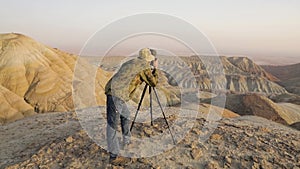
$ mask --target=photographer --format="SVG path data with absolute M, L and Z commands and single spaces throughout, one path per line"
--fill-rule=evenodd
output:
M 130 139 L 131 135 L 130 130 L 130 113 L 127 107 L 126 102 L 132 98 L 134 92 L 141 83 L 146 82 L 150 87 L 155 87 L 158 81 L 158 75 L 156 70 L 158 65 L 157 59 L 155 58 L 156 52 L 154 49 L 144 48 L 139 51 L 139 56 L 135 58 L 124 63 L 115 75 L 110 79 L 106 85 L 105 89 L 105 93 L 107 97 L 107 136 L 108 150 L 110 154 L 110 158 L 109 161 L 111 164 L 118 165 L 129 163 L 131 160 L 128 158 L 118 156 L 119 152 L 119 142 L 117 136 L 117 126 L 120 118 L 121 122 L 121 125 L 124 145 L 130 144 Z

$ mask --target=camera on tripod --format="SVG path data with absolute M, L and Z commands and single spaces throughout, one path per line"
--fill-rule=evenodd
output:
M 156 50 L 152 49 L 150 49 L 151 54 L 156 57 L 155 58 L 155 59 L 150 62 L 151 69 L 154 70 L 155 70 L 155 67 L 154 62 L 157 61 L 156 54 L 157 56 L 157 54 Z
M 155 69 L 154 62 L 157 61 L 157 58 L 156 58 L 150 62 L 151 70 L 154 70 Z

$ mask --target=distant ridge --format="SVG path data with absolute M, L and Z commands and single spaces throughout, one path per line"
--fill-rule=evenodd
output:
M 285 87 L 289 92 L 300 95 L 300 63 L 296 64 L 283 66 L 272 66 L 268 65 L 262 66 L 262 67 L 272 74 L 279 78 L 282 81 L 278 83 Z
M 287 92 L 284 88 L 276 83 L 279 80 L 271 74 L 267 72 L 261 67 L 248 58 L 244 57 L 231 57 L 219 56 L 220 60 L 222 64 L 224 72 L 223 76 L 219 74 L 213 74 L 214 78 L 213 84 L 215 85 L 217 89 L 225 83 L 226 88 L 227 92 L 238 93 L 247 93 L 249 92 L 264 93 L 268 95 L 277 94 L 282 94 Z M 212 81 L 208 74 L 207 70 L 213 70 L 215 66 L 214 64 L 210 64 L 204 65 L 199 57 L 194 56 L 190 57 L 181 57 L 189 66 L 192 71 L 195 75 L 198 81 L 201 90 L 210 91 L 212 85 Z
M 300 77 L 300 63 L 295 64 L 282 66 L 262 65 L 262 66 L 265 70 L 269 72 L 278 78 L 282 81 Z

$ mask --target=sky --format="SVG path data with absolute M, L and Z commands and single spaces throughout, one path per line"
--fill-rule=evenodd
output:
M 89 38 L 103 27 L 121 18 L 132 15 L 143 13 L 161 13 L 170 15 L 182 19 L 191 24 L 205 34 L 215 47 L 219 54 L 224 55 L 247 56 L 262 64 L 287 64 L 300 62 L 300 0 L 189 0 L 185 1 L 167 0 L 163 1 L 155 0 L 148 1 L 134 0 L 128 1 L 72 0 L 0 0 L 0 15 L 1 19 L 0 26 L 0 33 L 6 33 L 15 32 L 24 34 L 42 43 L 71 53 L 78 54 Z

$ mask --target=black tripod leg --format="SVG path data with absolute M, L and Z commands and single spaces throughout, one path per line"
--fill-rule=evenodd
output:
M 131 125 L 130 130 L 131 131 L 134 125 L 135 121 L 137 117 L 138 112 L 140 109 L 144 96 L 147 89 L 148 85 L 146 84 L 142 93 L 141 99 L 140 99 L 137 110 L 135 114 L 135 116 L 133 120 Z
M 156 97 L 161 110 L 166 123 L 172 138 L 174 144 L 176 144 L 174 137 L 172 133 L 169 125 L 164 112 L 160 102 L 156 91 L 154 87 L 152 87 Z
M 150 110 L 151 122 L 151 126 L 153 126 L 153 116 L 152 111 L 153 113 L 152 108 L 152 98 L 151 87 L 149 87 L 150 103 Z

